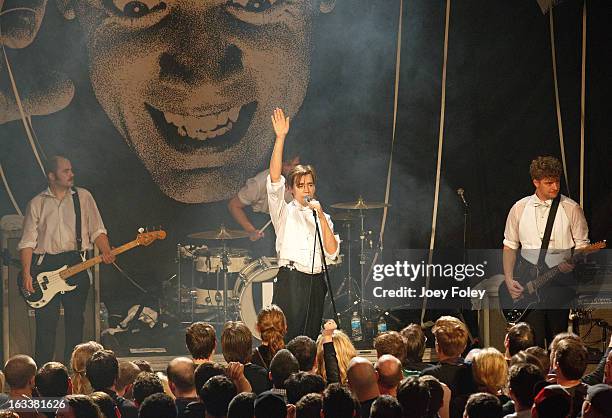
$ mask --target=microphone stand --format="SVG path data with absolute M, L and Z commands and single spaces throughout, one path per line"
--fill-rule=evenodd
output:
M 329 276 L 327 264 L 325 258 L 325 254 L 323 246 L 323 242 L 321 236 L 321 231 L 320 231 L 317 213 L 315 209 L 312 209 L 315 225 L 316 232 L 315 241 L 315 247 L 316 245 L 317 237 L 318 239 L 321 255 L 322 265 L 327 287 L 330 295 L 330 299 L 332 304 L 332 309 L 335 316 L 338 327 L 338 329 L 341 329 L 340 316 L 337 311 L 331 283 Z M 313 257 L 315 256 L 315 252 L 313 249 Z M 313 259 L 313 270 L 314 268 L 314 257 Z

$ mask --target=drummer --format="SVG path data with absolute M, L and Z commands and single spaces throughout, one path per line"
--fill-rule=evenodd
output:
M 316 240 L 315 221 L 319 226 L 325 256 L 334 259 L 339 255 L 339 237 L 333 234 L 333 226 L 329 215 L 324 213 L 319 202 L 315 200 L 306 201 L 305 197 L 314 198 L 316 175 L 312 166 L 298 165 L 289 173 L 287 183 L 291 188 L 293 199 L 289 204 L 285 200 L 285 178 L 281 176 L 284 144 L 289 128 L 289 118 L 285 118 L 283 110 L 276 108 L 272 117 L 276 139 L 270 163 L 269 175 L 267 179 L 268 200 L 272 222 L 277 235 L 276 242 L 279 270 L 273 291 L 273 303 L 281 308 L 287 320 L 287 333 L 285 337 L 288 341 L 298 335 L 306 335 L 314 339 L 320 331 L 327 289 L 322 270 L 322 259 L 319 242 L 315 245 Z

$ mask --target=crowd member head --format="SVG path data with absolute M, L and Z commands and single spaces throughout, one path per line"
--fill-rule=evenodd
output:
M 73 394 L 65 397 L 67 408 L 59 409 L 56 417 L 61 418 L 102 418 L 102 414 L 99 408 L 90 397 L 80 394 Z
M 503 354 L 493 347 L 483 349 L 475 355 L 472 364 L 472 371 L 475 383 L 478 385 L 479 390 L 493 394 L 497 394 L 507 383 L 508 366 Z
M 419 418 L 432 416 L 430 413 L 430 407 L 431 395 L 429 387 L 426 383 L 420 381 L 418 377 L 413 376 L 406 379 L 400 384 L 397 393 L 397 399 L 401 406 L 403 411 L 403 418 Z M 439 408 L 434 410 L 436 414 Z M 434 409 L 432 406 L 432 412 Z
M 544 374 L 548 373 L 550 369 L 550 358 L 548 352 L 544 348 L 537 346 L 526 348 L 525 352 L 534 356 L 540 361 Z
M 568 418 L 570 414 L 572 402 L 570 393 L 563 387 L 555 384 L 547 386 L 541 389 L 535 397 L 531 412 L 533 418 Z
M 377 375 L 373 365 L 370 361 L 362 357 L 354 357 L 349 363 L 347 370 L 347 382 L 351 390 L 360 403 L 378 397 L 380 394 L 377 383 Z
M 372 405 L 370 414 L 370 418 L 402 418 L 402 409 L 397 399 L 392 396 L 386 395 L 382 395 L 376 399 Z
M 599 384 L 588 387 L 587 395 L 582 406 L 582 418 L 608 418 L 612 417 L 612 386 L 604 384 Z
M 322 409 L 321 418 L 351 418 L 355 417 L 359 410 L 358 403 L 351 392 L 346 386 L 336 383 L 328 385 L 323 394 Z
M 254 403 L 257 395 L 251 392 L 244 392 L 240 393 L 233 398 L 228 407 L 227 418 L 253 418 L 254 414 Z
M 438 412 L 443 405 L 444 399 L 444 390 L 440 381 L 436 377 L 429 375 L 419 376 L 419 383 L 426 386 L 428 388 L 430 397 L 428 408 L 428 417 L 437 417 Z
M 39 395 L 45 397 L 63 397 L 72 393 L 72 386 L 70 377 L 69 377 L 67 368 L 61 363 L 57 362 L 48 362 L 39 369 L 35 377 L 35 385 Z
M 524 363 L 529 363 L 534 365 L 541 370 L 542 374 L 545 375 L 548 373 L 548 369 L 545 369 L 539 359 L 535 355 L 531 354 L 526 351 L 521 351 L 511 357 L 509 365 L 511 367 L 514 365 Z
M 153 373 L 153 370 L 151 365 L 147 360 L 141 359 L 137 359 L 139 360 L 134 360 L 133 362 L 140 370 L 144 372 Z
M 524 410 L 528 410 L 532 407 L 535 394 L 534 391 L 536 385 L 544 379 L 544 376 L 539 368 L 535 365 L 527 363 L 519 363 L 510 367 L 509 374 L 509 394 L 515 405 L 515 411 L 519 412 Z
M 412 323 L 402 329 L 400 333 L 404 339 L 406 346 L 406 362 L 421 362 L 425 349 L 426 337 L 420 325 Z
M 464 418 L 501 418 L 504 416 L 500 400 L 495 396 L 489 393 L 484 393 L 482 392 L 473 394 L 469 397 L 465 407 Z
M 118 418 L 118 409 L 115 403 L 111 397 L 105 392 L 98 391 L 88 395 L 91 399 L 99 408 L 104 418 Z
M 296 418 L 320 418 L 322 409 L 323 395 L 318 393 L 311 393 L 304 396 L 296 403 Z
M 216 347 L 216 333 L 213 326 L 204 322 L 195 322 L 187 328 L 185 337 L 186 345 L 196 364 L 206 361 L 211 361 Z
M 141 372 L 135 379 L 133 388 L 134 400 L 137 406 L 140 406 L 145 399 L 149 396 L 156 393 L 164 393 L 164 388 L 161 379 L 154 373 L 145 372 Z
M 439 358 L 442 362 L 446 360 L 460 357 L 467 345 L 469 335 L 467 328 L 463 322 L 456 318 L 451 316 L 441 316 L 435 323 L 431 331 L 435 337 L 435 347 Z
M 322 393 L 325 388 L 325 382 L 321 376 L 301 371 L 292 374 L 286 379 L 284 383 L 287 395 L 287 403 L 295 405 L 304 395 L 311 393 Z
M 569 339 L 560 340 L 556 348 L 556 353 L 554 367 L 557 377 L 557 382 L 563 384 L 568 381 L 578 381 L 583 375 L 587 366 L 588 352 L 582 341 L 567 338 Z
M 356 356 L 357 354 L 356 350 L 349 338 L 345 333 L 339 330 L 334 330 L 332 337 L 332 339 L 337 358 L 341 382 L 346 383 L 346 373 L 350 360 Z M 317 372 L 326 380 L 326 376 L 323 349 L 323 340 L 321 336 L 317 340 Z
M 90 341 L 76 345 L 71 355 L 70 366 L 73 373 L 71 377 L 74 394 L 90 394 L 93 390 L 91 384 L 86 376 L 86 366 L 87 362 L 96 351 L 103 350 L 104 347 L 95 341 Z
M 403 377 L 402 372 L 402 364 L 397 358 L 389 354 L 386 354 L 379 357 L 375 365 L 375 369 L 377 373 L 379 390 L 381 394 L 396 396 L 398 387 Z
M 400 333 L 396 331 L 388 331 L 380 334 L 374 340 L 374 347 L 377 353 L 377 357 L 387 354 L 393 355 L 403 363 L 406 361 L 406 344 L 404 339 Z
M 554 367 L 556 353 L 556 349 L 560 341 L 566 339 L 572 339 L 577 341 L 581 341 L 580 337 L 574 333 L 568 332 L 563 332 L 565 333 L 560 333 L 555 336 L 549 346 L 549 358 L 551 371 Z
M 177 418 L 177 411 L 174 400 L 172 397 L 164 393 L 155 393 L 145 398 L 139 409 L 139 418 Z
M 35 383 L 35 376 L 37 372 L 37 366 L 33 359 L 26 355 L 16 355 L 8 359 L 4 366 L 5 379 L 10 389 L 9 393 L 11 397 L 19 397 L 22 395 L 31 396 Z
M 259 313 L 257 317 L 256 329 L 260 336 L 263 344 L 267 345 L 270 350 L 271 355 L 273 356 L 281 349 L 285 348 L 284 337 L 287 332 L 287 324 L 285 316 L 281 308 L 274 304 L 268 307 L 264 307 Z
M 317 351 L 317 346 L 314 340 L 307 336 L 298 336 L 289 341 L 286 347 L 296 358 L 300 366 L 300 371 L 311 372 L 315 369 L 315 363 Z
M 195 364 L 190 358 L 184 357 L 179 357 L 170 361 L 166 370 L 166 374 L 168 378 L 170 389 L 176 398 L 187 397 L 193 397 L 197 396 L 196 391 L 194 373 Z
M 249 363 L 251 359 L 252 334 L 248 327 L 241 321 L 227 321 L 222 332 L 221 342 L 224 359 L 228 362 L 239 362 L 243 364 Z
M 285 418 L 287 414 L 287 407 L 282 396 L 278 394 L 267 391 L 258 395 L 254 403 L 254 418 Z
M 284 389 L 285 387 L 284 382 L 291 374 L 299 371 L 299 364 L 290 351 L 286 349 L 282 349 L 276 353 L 271 362 L 269 376 L 275 388 L 280 389 Z
M 523 321 L 514 325 L 507 331 L 504 342 L 505 350 L 506 348 L 505 355 L 507 359 L 509 359 L 520 351 L 526 349 L 535 345 L 535 337 L 534 332 L 531 326 Z
M 205 383 L 199 393 L 205 407 L 206 418 L 226 417 L 228 408 L 231 401 L 237 394 L 236 388 L 233 382 L 226 376 L 213 376 Z
M 214 376 L 225 375 L 225 368 L 223 365 L 216 363 L 201 363 L 196 369 L 194 373 L 194 382 L 196 391 L 201 398 L 200 391 L 203 386 L 210 378 Z
M 119 364 L 119 369 L 117 381 L 115 386 L 117 394 L 124 397 L 128 399 L 133 399 L 133 384 L 137 376 L 141 373 L 141 369 L 133 362 L 129 361 L 120 361 Z
M 99 350 L 90 357 L 86 364 L 86 375 L 90 382 L 93 389 L 99 391 L 113 389 L 118 376 L 118 361 L 113 351 L 109 350 Z

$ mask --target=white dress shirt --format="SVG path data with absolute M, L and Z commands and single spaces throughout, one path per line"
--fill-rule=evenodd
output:
M 279 260 L 279 266 L 293 265 L 297 270 L 309 274 L 322 272 L 320 244 L 314 245 L 316 236 L 315 219 L 312 208 L 303 206 L 295 200 L 288 203 L 284 201 L 285 181 L 283 176 L 278 183 L 272 183 L 269 174 L 267 180 L 267 191 L 270 214 L 276 233 L 276 249 Z M 339 235 L 334 236 L 338 244 L 335 252 L 331 254 L 324 250 L 327 259 L 334 260 L 339 252 Z M 329 215 L 325 213 L 325 218 L 333 233 L 333 224 Z M 313 249 L 314 251 L 314 270 L 313 267 Z M 320 230 L 323 236 L 322 227 Z
M 526 197 L 515 203 L 509 212 L 505 228 L 503 245 L 513 249 L 521 248 L 521 256 L 533 264 L 537 263 L 549 212 L 553 200 L 541 201 L 535 194 Z M 586 247 L 589 243 L 588 234 L 588 226 L 582 209 L 575 201 L 562 195 L 553 226 L 545 263 L 550 267 L 554 267 L 567 258 L 569 249 Z
M 268 204 L 266 180 L 269 174 L 269 168 L 248 179 L 246 183 L 239 191 L 237 195 L 241 203 L 247 206 L 250 206 L 254 212 L 269 213 L 269 208 Z M 291 202 L 293 199 L 291 192 L 285 189 L 284 198 L 287 203 Z
M 48 188 L 36 196 L 28 203 L 24 220 L 22 237 L 17 249 L 34 248 L 34 254 L 58 254 L 64 252 L 77 250 L 76 235 L 76 219 L 73 196 L 75 192 L 70 190 L 61 201 Z M 94 199 L 90 192 L 82 188 L 78 189 L 81 212 L 81 222 L 82 250 L 93 249 L 93 243 L 100 234 L 107 233 Z

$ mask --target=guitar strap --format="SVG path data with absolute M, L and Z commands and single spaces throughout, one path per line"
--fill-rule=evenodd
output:
M 549 244 L 553 226 L 560 200 L 561 194 L 559 193 L 555 199 L 553 199 L 551 207 L 548 215 L 547 222 L 544 234 L 537 264 L 538 267 L 541 266 L 544 261 Z
M 81 219 L 81 209 L 79 197 L 77 189 L 73 186 L 72 191 L 74 192 L 72 195 L 74 203 L 75 217 L 75 231 L 77 247 L 77 251 L 81 254 L 82 248 L 82 242 Z

